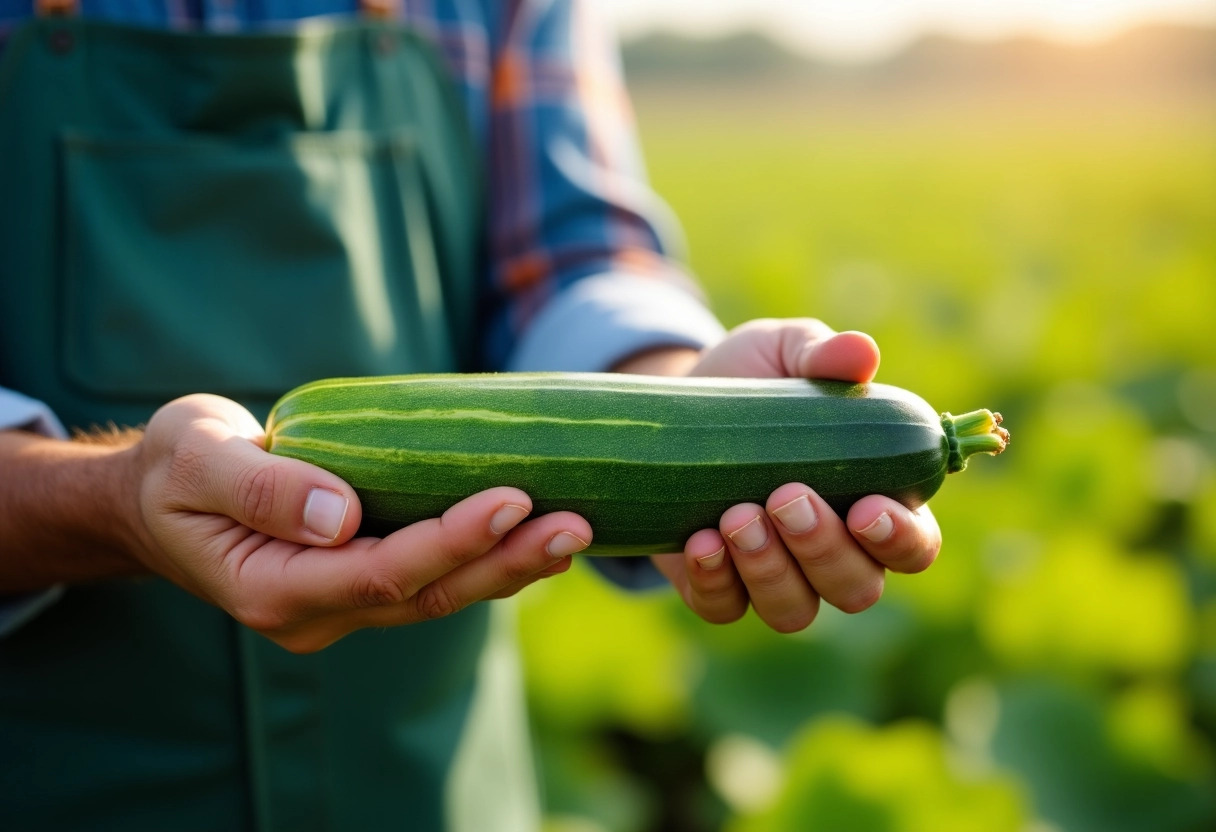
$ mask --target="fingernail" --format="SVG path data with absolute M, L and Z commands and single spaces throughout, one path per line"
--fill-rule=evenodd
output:
M 792 533 L 799 534 L 807 532 L 814 528 L 817 523 L 818 518 L 808 496 L 804 494 L 780 507 L 773 509 L 772 513 L 778 518 L 784 527 Z
M 763 548 L 767 542 L 767 534 L 760 517 L 755 517 L 741 528 L 727 535 L 738 549 L 744 552 L 752 552 Z
M 590 544 L 570 532 L 561 532 L 553 537 L 547 545 L 546 551 L 555 558 L 562 558 L 586 549 Z
M 348 499 L 338 493 L 318 487 L 311 490 L 305 502 L 303 521 L 306 530 L 328 541 L 335 540 L 341 530 L 349 505 Z
M 894 530 L 893 520 L 887 512 L 883 512 L 877 518 L 864 528 L 857 530 L 857 533 L 871 542 L 878 543 L 885 541 L 890 537 Z
M 501 535 L 513 528 L 530 513 L 526 507 L 515 504 L 505 504 L 492 517 L 490 521 L 490 527 L 493 534 Z
M 700 557 L 696 559 L 698 563 L 703 568 L 710 571 L 715 570 L 723 564 L 725 557 L 725 547 L 722 547 L 712 554 Z

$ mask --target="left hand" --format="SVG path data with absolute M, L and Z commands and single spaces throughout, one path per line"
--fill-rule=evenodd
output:
M 890 498 L 872 495 L 857 501 L 843 520 L 805 483 L 786 483 L 772 492 L 765 504 L 738 504 L 723 512 L 717 529 L 703 529 L 689 538 L 683 553 L 652 556 L 653 563 L 671 582 L 692 610 L 711 623 L 729 623 L 742 617 L 750 604 L 770 627 L 785 634 L 809 627 L 817 614 L 821 598 L 845 612 L 859 612 L 873 605 L 882 594 L 886 569 L 907 573 L 921 572 L 934 562 L 941 545 L 940 527 L 926 505 L 912 511 Z M 737 327 L 719 345 L 700 354 L 656 351 L 617 368 L 631 372 L 765 378 L 796 377 L 869 382 L 879 366 L 879 349 L 871 337 L 859 332 L 836 332 L 817 319 L 760 320 Z

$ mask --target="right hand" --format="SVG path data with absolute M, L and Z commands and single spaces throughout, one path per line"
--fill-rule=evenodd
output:
M 652 556 L 653 563 L 671 582 L 692 610 L 711 623 L 727 623 L 741 618 L 750 606 L 772 629 L 785 634 L 802 630 L 816 618 L 822 598 L 845 612 L 860 612 L 875 603 L 882 594 L 887 570 L 911 574 L 925 570 L 936 559 L 942 541 L 939 525 L 927 505 L 912 511 L 894 500 L 877 494 L 861 498 L 841 518 L 808 486 L 792 481 L 771 492 L 766 504 L 740 503 L 725 510 L 716 528 L 703 529 L 690 536 L 683 553 Z M 878 346 L 868 335 L 856 332 L 837 333 L 819 320 L 803 319 L 756 319 L 734 329 L 723 341 L 691 360 L 681 357 L 679 371 L 691 376 L 770 378 L 825 378 L 860 383 L 872 381 L 880 362 Z
M 171 402 L 156 412 L 129 457 L 138 501 L 130 519 L 135 553 L 148 568 L 230 613 L 239 621 L 293 652 L 315 652 L 360 628 L 395 626 L 446 616 L 482 599 L 506 597 L 537 580 L 567 570 L 572 554 L 588 546 L 591 528 L 580 516 L 562 511 L 521 523 L 533 507 L 527 494 L 515 488 L 497 487 L 466 498 L 437 518 L 415 523 L 384 538 L 352 538 L 360 524 L 361 506 L 352 488 L 335 475 L 301 461 L 271 455 L 263 449 L 263 429 L 245 408 L 221 396 L 193 395 Z

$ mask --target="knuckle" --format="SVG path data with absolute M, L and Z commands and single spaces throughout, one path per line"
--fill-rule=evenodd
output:
M 407 588 L 399 578 L 391 572 L 382 569 L 365 572 L 354 585 L 352 602 L 355 608 L 372 608 L 396 605 L 404 601 L 409 595 Z
M 770 557 L 753 564 L 745 576 L 745 583 L 752 588 L 764 590 L 772 590 L 780 588 L 789 580 L 791 573 L 791 564 L 788 557 Z
M 451 571 L 464 564 L 470 559 L 470 555 L 477 553 L 462 540 L 460 528 L 450 523 L 444 523 L 442 518 L 439 522 L 440 534 L 436 536 L 432 548 L 432 554 L 437 564 L 443 567 L 445 572 Z
M 844 554 L 844 548 L 830 545 L 805 545 L 793 550 L 794 556 L 805 571 L 813 572 L 832 568 L 840 561 Z
M 422 589 L 417 596 L 417 610 L 422 620 L 435 620 L 451 615 L 459 611 L 463 606 L 444 584 L 442 581 L 435 581 Z
M 247 523 L 256 527 L 264 526 L 273 520 L 275 514 L 276 496 L 280 489 L 281 474 L 279 466 L 269 465 L 247 469 L 239 475 L 236 485 L 235 505 L 241 510 Z
M 543 563 L 534 562 L 521 559 L 512 559 L 504 563 L 500 575 L 500 583 L 504 586 L 516 584 L 537 577 L 545 572 L 547 567 L 552 568 L 554 565 L 551 558 L 546 557 Z
M 166 491 L 196 495 L 204 491 L 206 484 L 206 452 L 194 442 L 182 439 L 169 450 L 166 468 L 164 469 Z

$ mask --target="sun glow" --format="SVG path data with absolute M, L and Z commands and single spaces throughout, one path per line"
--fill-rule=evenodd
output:
M 1170 22 L 1216 24 L 1216 3 L 1211 0 L 949 0 L 660 0 L 600 0 L 600 9 L 627 38 L 660 29 L 696 36 L 710 36 L 743 29 L 761 30 L 800 50 L 834 60 L 859 61 L 882 57 L 924 33 L 933 32 L 982 39 L 1028 34 L 1070 42 L 1096 41 L 1142 22 Z

